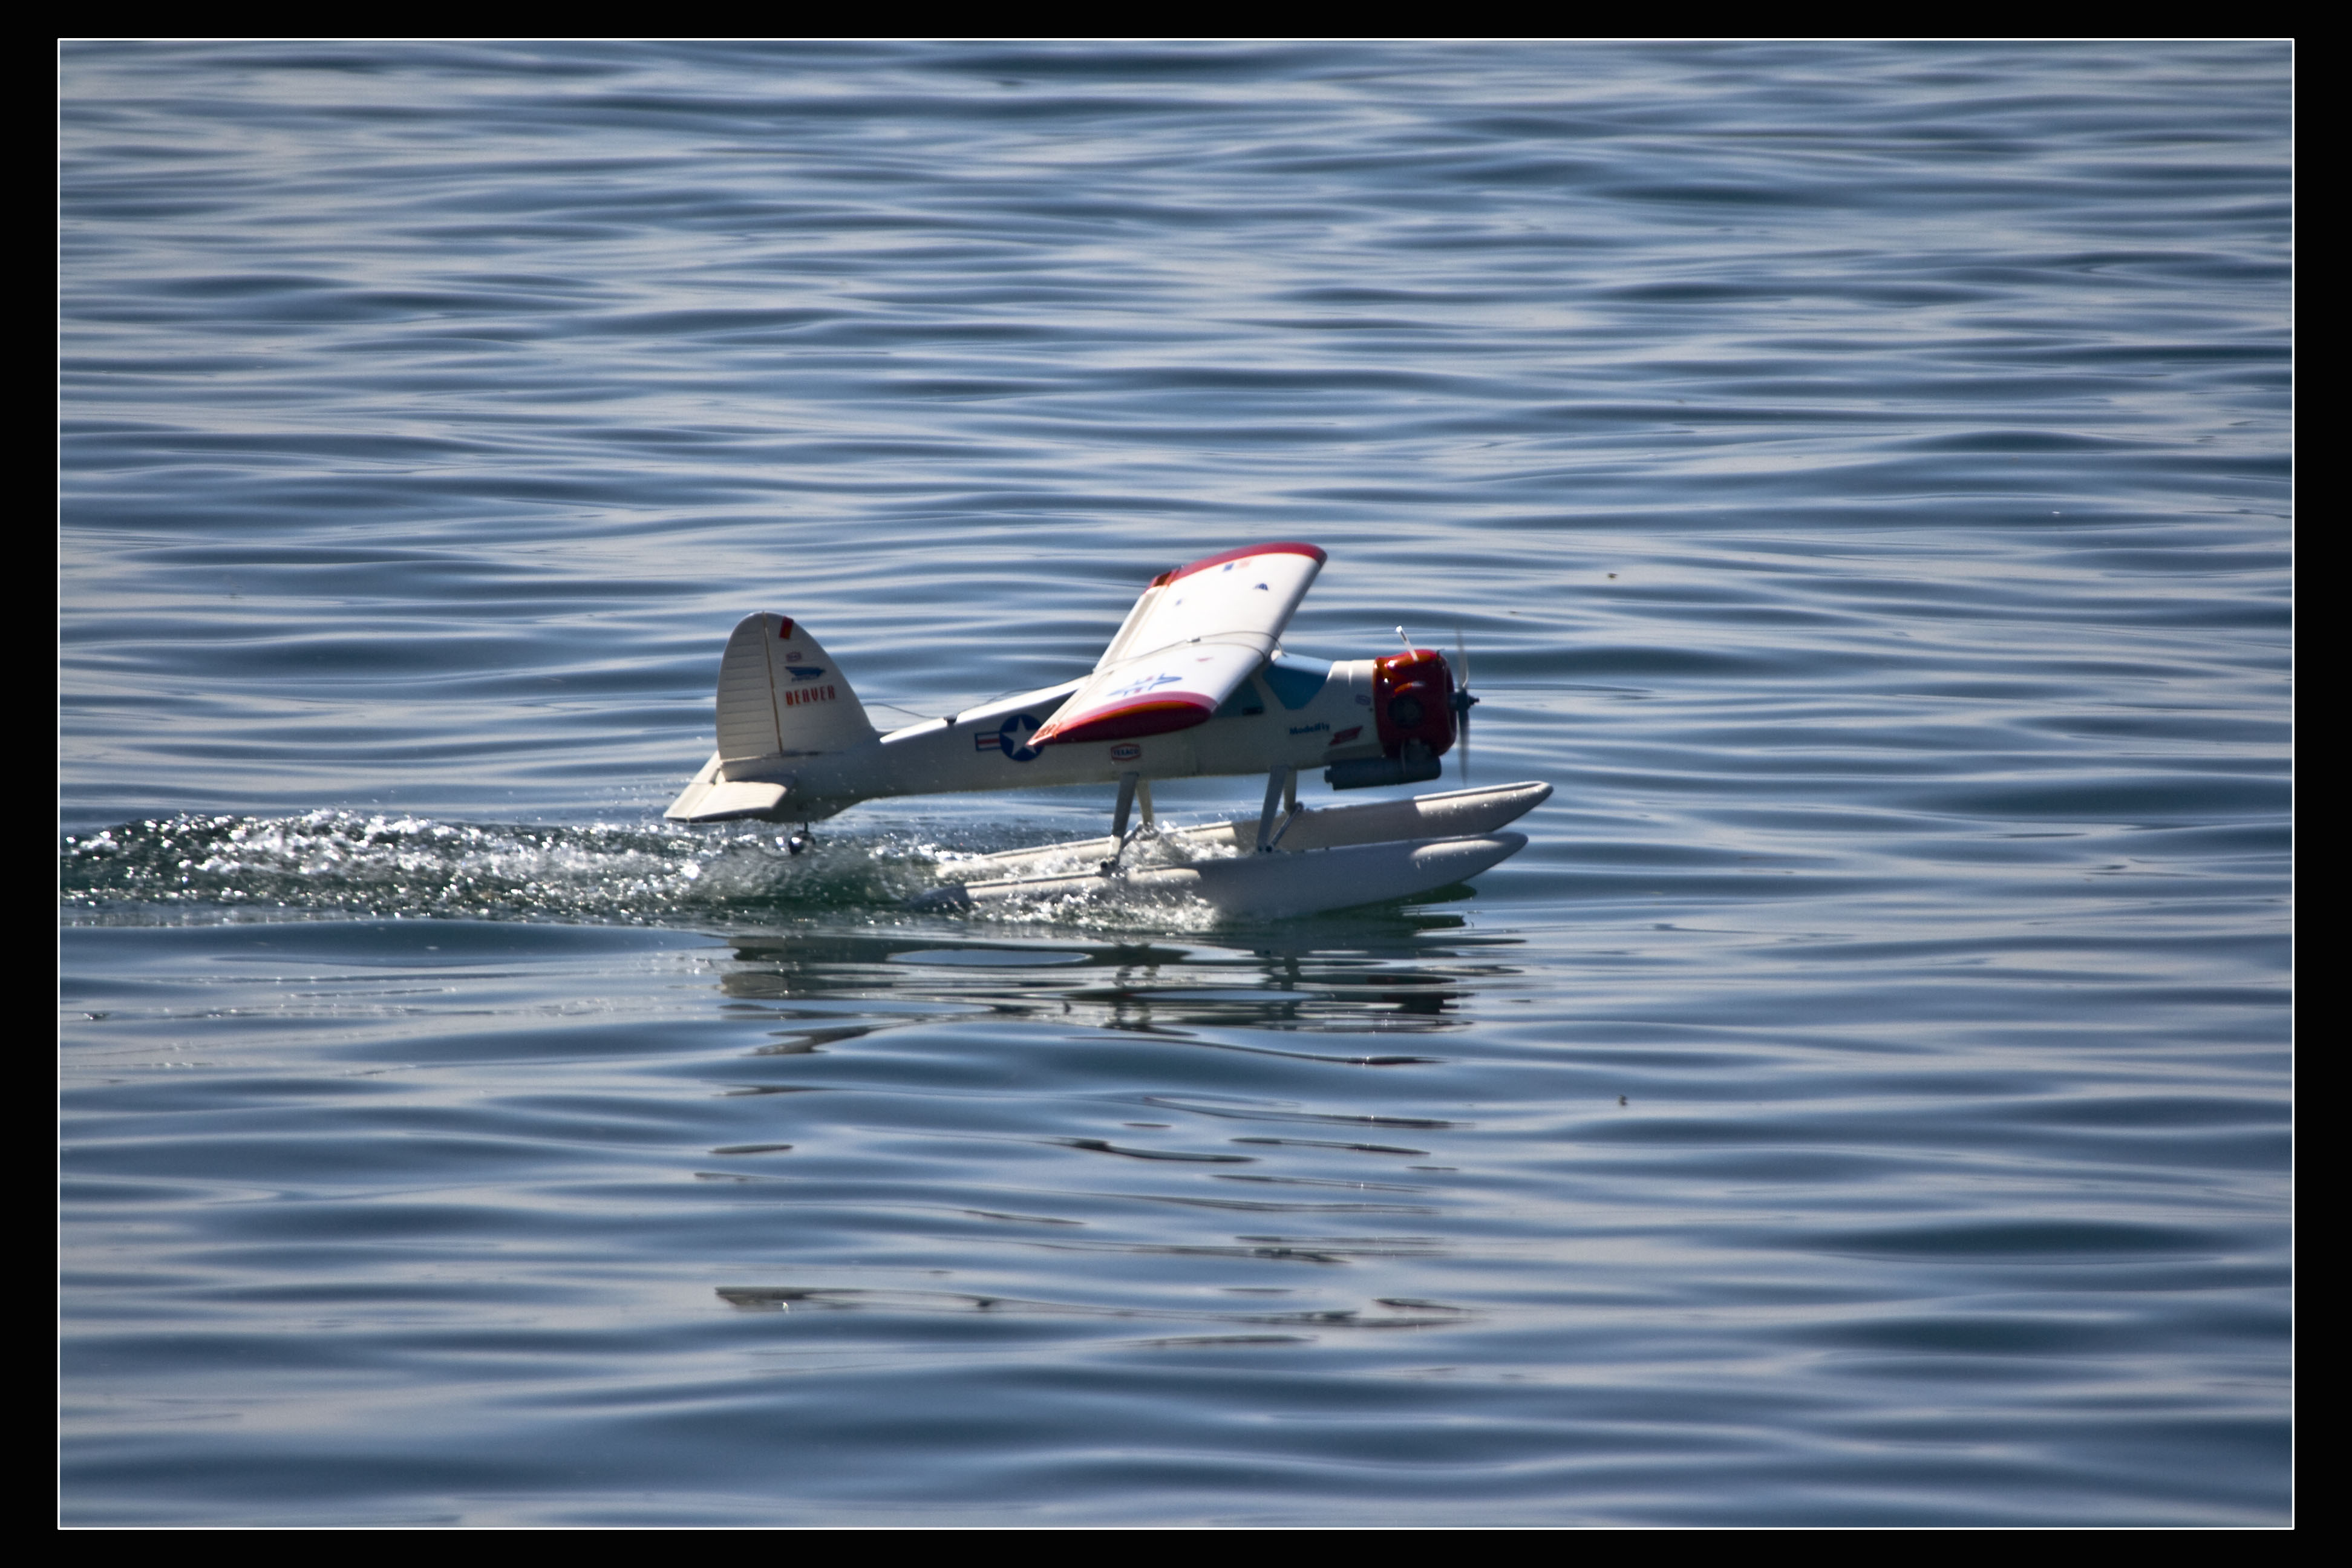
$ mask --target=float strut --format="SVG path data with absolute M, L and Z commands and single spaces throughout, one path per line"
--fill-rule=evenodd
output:
M 1113 846 L 1111 856 L 1102 863 L 1102 869 L 1107 872 L 1115 869 L 1129 839 L 1129 823 L 1140 781 L 1139 773 L 1127 772 L 1120 774 L 1112 833 Z M 1146 789 L 1146 816 L 1149 821 L 1150 808 Z
M 1128 826 L 1139 783 L 1139 774 L 1133 772 L 1121 773 L 1115 809 L 1112 837 L 1123 845 L 1128 837 Z
M 1256 838 L 1256 847 L 1259 853 L 1273 852 L 1297 811 L 1296 797 L 1296 769 L 1286 765 L 1275 767 L 1270 772 Z

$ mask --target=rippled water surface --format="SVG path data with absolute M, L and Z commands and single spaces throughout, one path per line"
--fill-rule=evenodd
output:
M 2284 47 L 476 47 L 68 46 L 62 67 L 63 1505 L 68 1521 L 2281 1523 L 2290 1519 L 2290 88 Z M 1042 912 L 1017 923 L 899 911 L 955 855 L 1102 831 L 1108 790 L 869 804 L 791 857 L 773 827 L 666 826 L 658 811 L 708 752 L 718 650 L 740 615 L 771 608 L 811 624 L 880 719 L 923 715 L 1083 671 L 1151 574 L 1255 538 L 1310 538 L 1332 555 L 1287 640 L 1323 658 L 1464 637 L 1482 696 L 1472 782 L 1549 781 L 1519 858 L 1434 900 L 1251 928 L 1184 909 Z M 1161 809 L 1197 821 L 1256 800 L 1246 778 L 1165 786 Z

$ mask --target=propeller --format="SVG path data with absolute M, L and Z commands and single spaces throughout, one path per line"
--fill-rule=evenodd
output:
M 1454 687 L 1450 701 L 1456 726 L 1456 742 L 1460 781 L 1465 787 L 1468 783 L 1469 728 L 1470 710 L 1481 700 L 1468 690 L 1470 670 L 1466 647 L 1461 628 L 1457 623 L 1456 633 L 1456 653 Z

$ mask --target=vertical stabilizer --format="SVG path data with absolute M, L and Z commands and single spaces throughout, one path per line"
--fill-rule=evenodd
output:
M 723 763 L 778 755 L 789 757 L 844 751 L 874 739 L 877 734 L 851 687 L 816 640 L 790 618 L 772 614 L 754 614 L 737 625 L 724 651 L 717 694 L 717 749 Z

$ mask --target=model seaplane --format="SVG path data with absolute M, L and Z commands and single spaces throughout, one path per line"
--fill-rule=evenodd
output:
M 1278 638 L 1328 557 L 1311 543 L 1270 542 L 1230 550 L 1166 572 L 1150 581 L 1090 674 L 885 733 L 876 731 L 846 679 L 806 626 L 779 614 L 751 614 L 734 628 L 722 657 L 717 692 L 717 751 L 665 814 L 688 824 L 749 819 L 804 825 L 789 841 L 795 854 L 809 842 L 805 826 L 872 798 L 1097 783 L 1118 786 L 1109 837 L 970 858 L 955 868 L 971 876 L 916 900 L 928 908 L 1139 893 L 1198 897 L 1226 914 L 1278 917 L 1406 898 L 1464 881 L 1516 853 L 1528 839 L 1504 827 L 1550 795 L 1549 784 L 1526 783 L 1307 810 L 1297 799 L 1299 771 L 1318 767 L 1335 791 L 1438 780 L 1443 754 L 1458 744 L 1465 758 L 1472 697 L 1441 652 L 1411 646 L 1385 656 L 1328 664 L 1283 652 Z M 1162 831 L 1150 793 L 1154 778 L 1263 773 L 1268 782 L 1258 817 Z

